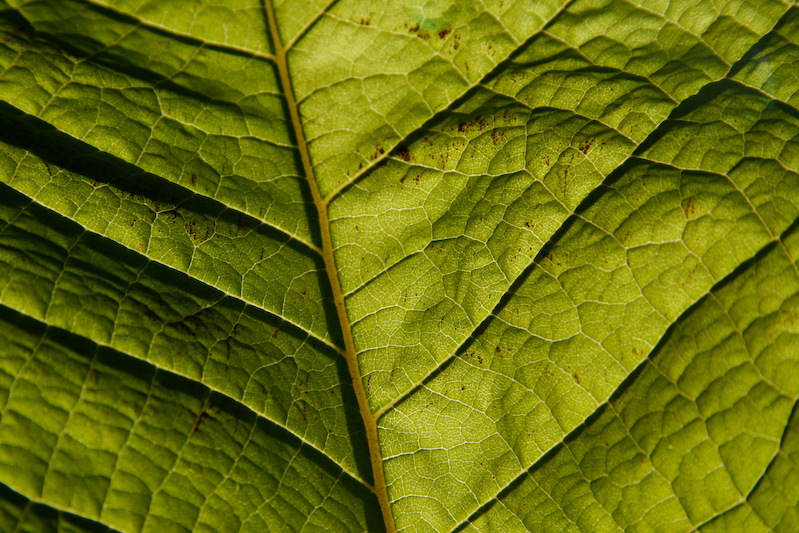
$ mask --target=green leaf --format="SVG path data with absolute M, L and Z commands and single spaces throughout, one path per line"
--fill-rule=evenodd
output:
M 529 2 L 431 0 L 426 2 L 143 0 L 0 1 L 0 530 L 25 532 L 472 531 L 797 531 L 799 525 L 799 168 L 799 7 L 786 1 L 592 0 Z

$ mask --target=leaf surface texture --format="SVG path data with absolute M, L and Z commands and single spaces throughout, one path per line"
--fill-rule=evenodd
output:
M 799 7 L 781 0 L 708 2 L 647 0 L 362 2 L 358 1 L 43 0 L 0 3 L 0 494 L 0 530 L 33 532 L 478 531 L 795 531 L 799 526 L 799 232 Z

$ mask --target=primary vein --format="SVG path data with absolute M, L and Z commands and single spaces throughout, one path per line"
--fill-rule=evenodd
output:
M 373 490 L 379 502 L 387 533 L 396 533 L 383 470 L 383 463 L 378 438 L 376 418 L 370 409 L 358 363 L 356 350 L 335 263 L 326 202 L 322 198 L 317 185 L 289 74 L 287 60 L 288 48 L 283 45 L 279 33 L 272 0 L 265 0 L 265 7 L 270 35 L 274 47 L 281 83 L 295 134 L 298 149 L 314 202 L 317 207 L 322 241 L 322 253 L 345 345 L 345 358 L 353 387 L 365 428 L 374 480 Z

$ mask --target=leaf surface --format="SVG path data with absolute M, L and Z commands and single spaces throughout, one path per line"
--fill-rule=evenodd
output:
M 595 1 L 551 2 L 363 2 L 62 0 L 0 3 L 0 466 L 0 529 L 11 531 L 419 531 L 792 531 L 799 527 L 799 422 L 796 406 L 799 389 L 799 80 L 799 8 L 786 2 Z

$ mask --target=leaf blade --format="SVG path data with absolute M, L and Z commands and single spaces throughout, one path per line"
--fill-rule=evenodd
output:
M 392 34 L 414 9 L 368 8 L 344 0 L 328 4 L 235 4 L 229 17 L 205 1 L 168 12 L 141 2 L 26 3 L 3 11 L 2 138 L 0 200 L 0 328 L 12 351 L 0 373 L 0 449 L 8 465 L 24 449 L 26 468 L 0 480 L 31 500 L 2 493 L 10 527 L 142 530 L 304 529 L 449 531 L 467 529 L 713 529 L 746 523 L 755 528 L 791 528 L 790 492 L 771 510 L 763 504 L 791 479 L 796 365 L 792 358 L 795 226 L 799 209 L 793 64 L 797 10 L 780 1 L 698 6 L 689 2 L 567 2 L 524 17 L 519 3 L 419 7 L 419 28 Z M 159 441 L 140 421 L 152 401 L 163 426 L 174 415 L 173 440 L 148 457 L 177 457 L 170 464 L 136 471 L 129 443 Z

